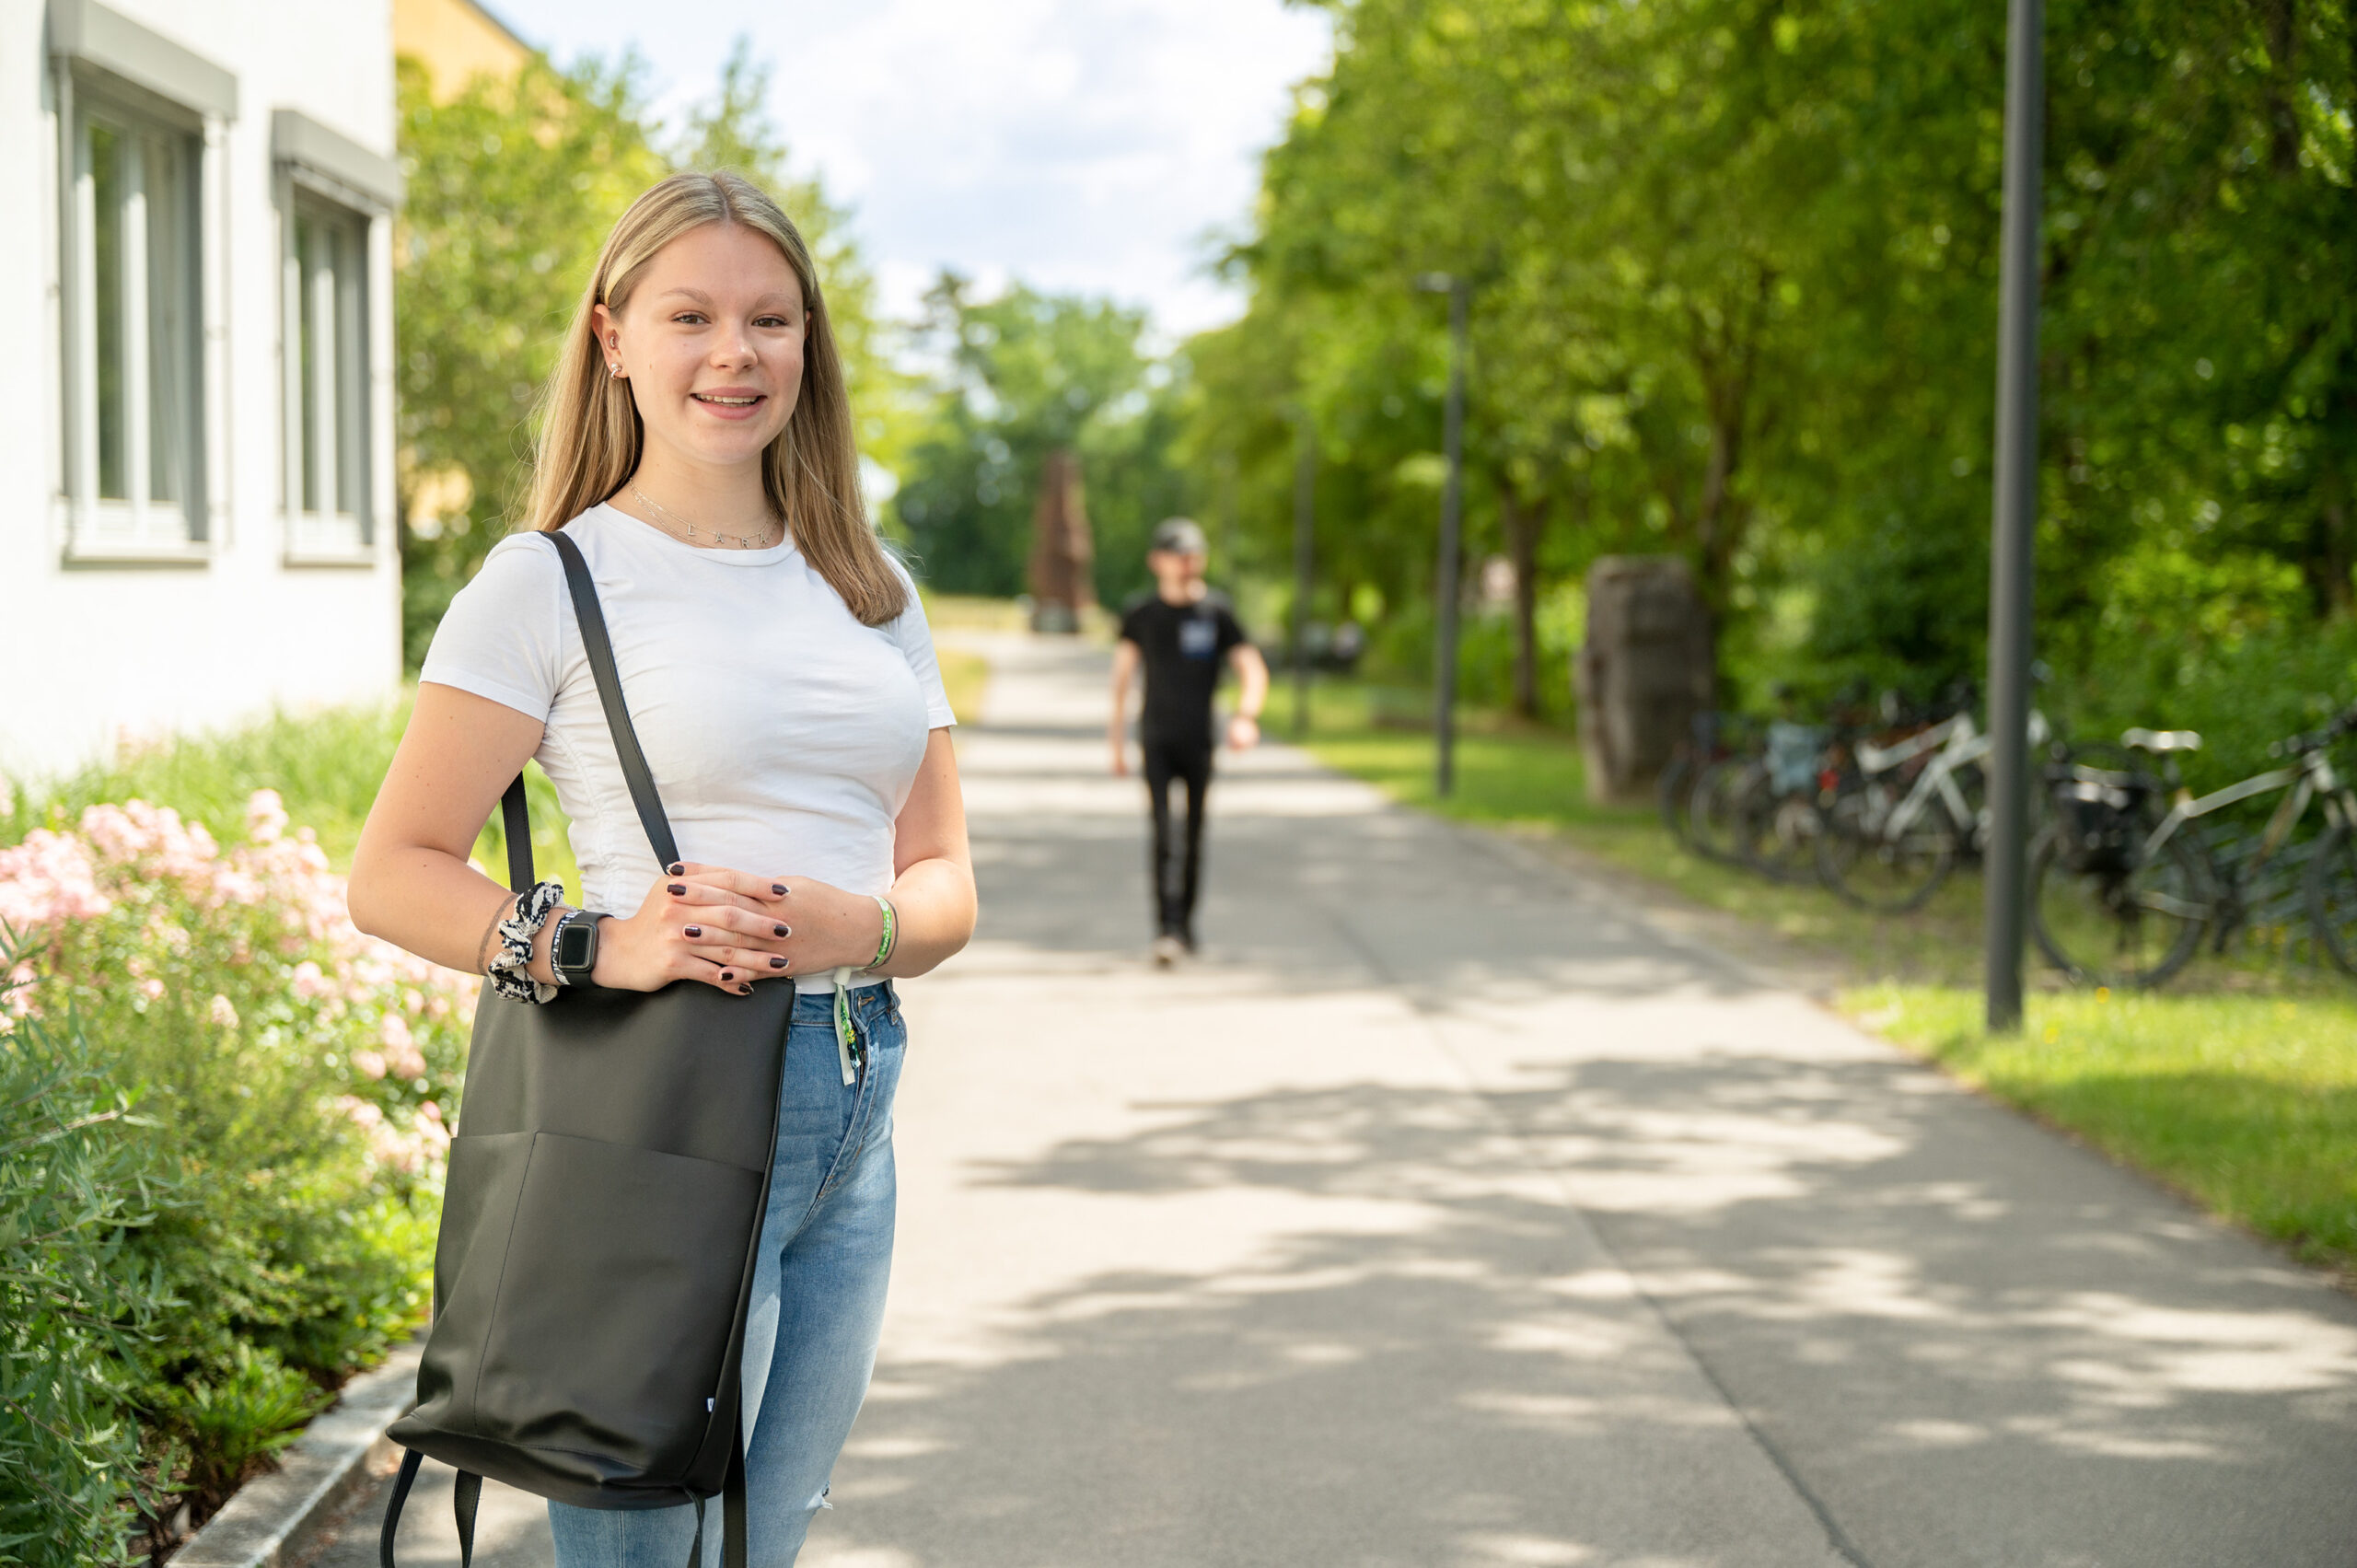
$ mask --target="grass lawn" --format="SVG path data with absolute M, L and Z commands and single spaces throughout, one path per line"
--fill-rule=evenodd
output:
M 1839 1005 L 1869 1027 L 1942 1063 L 1960 1078 L 2074 1133 L 2316 1262 L 2357 1272 L 2357 985 L 2262 959 L 2223 963 L 2207 957 L 2160 994 L 2115 996 L 2063 991 L 2031 954 L 2028 1027 L 2020 1037 L 1991 1039 L 1980 1028 L 1980 884 L 1961 873 L 1919 914 L 1893 919 L 1852 909 L 1815 886 L 1781 886 L 1698 858 L 1673 843 L 1652 807 L 1597 807 L 1585 801 L 1583 761 L 1570 735 L 1490 713 L 1467 714 L 1457 749 L 1457 791 L 1446 803 L 1434 800 L 1430 735 L 1376 722 L 1415 705 L 1339 681 L 1316 689 L 1308 749 L 1324 763 L 1373 783 L 1402 803 L 1515 832 L 1544 832 L 1831 957 L 1855 980 Z M 1271 734 L 1290 735 L 1290 691 L 1271 703 Z

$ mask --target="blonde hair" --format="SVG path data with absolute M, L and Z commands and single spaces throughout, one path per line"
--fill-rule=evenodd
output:
M 906 609 L 907 592 L 866 517 L 859 490 L 855 441 L 842 366 L 808 249 L 793 222 L 769 195 L 739 174 L 722 172 L 679 172 L 656 183 L 632 203 L 607 238 L 542 400 L 542 417 L 527 511 L 529 528 L 550 532 L 620 491 L 639 465 L 645 436 L 631 388 L 610 374 L 596 338 L 593 307 L 621 310 L 658 251 L 680 235 L 711 223 L 738 223 L 775 242 L 800 284 L 807 320 L 801 386 L 790 420 L 763 453 L 763 485 L 771 505 L 787 520 L 798 550 L 864 624 L 888 622 Z

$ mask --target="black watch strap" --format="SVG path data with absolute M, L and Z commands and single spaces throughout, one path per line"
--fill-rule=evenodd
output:
M 571 911 L 562 917 L 552 938 L 550 953 L 552 970 L 560 984 L 570 986 L 589 984 L 598 956 L 598 923 L 609 917 L 602 912 L 591 911 Z M 568 944 L 568 932 L 576 925 L 585 928 L 586 939 L 577 937 Z M 568 948 L 579 947 L 578 963 L 567 963 Z

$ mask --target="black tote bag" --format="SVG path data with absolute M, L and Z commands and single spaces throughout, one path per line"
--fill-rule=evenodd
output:
M 461 1554 L 470 1562 L 474 1507 L 483 1476 L 567 1504 L 603 1510 L 697 1505 L 700 1554 L 703 1500 L 726 1492 L 724 1539 L 728 1568 L 745 1562 L 740 1378 L 743 1337 L 776 1136 L 781 1076 L 795 992 L 789 981 L 735 996 L 697 982 L 676 982 L 654 993 L 569 986 L 540 1006 L 482 992 L 474 1023 L 460 1118 L 451 1147 L 435 1265 L 435 1312 L 418 1376 L 418 1403 L 389 1430 L 407 1453 L 383 1526 L 381 1562 L 393 1568 L 394 1528 L 423 1456 L 456 1466 Z M 574 541 L 552 531 L 622 771 L 659 865 L 680 858 L 629 718 L 593 581 Z M 520 776 L 502 799 L 511 878 L 518 891 L 533 884 L 528 820 Z

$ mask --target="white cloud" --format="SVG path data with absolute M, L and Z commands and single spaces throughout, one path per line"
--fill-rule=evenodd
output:
M 1150 308 L 1162 332 L 1177 336 L 1233 317 L 1241 301 L 1202 271 L 1213 231 L 1240 232 L 1258 185 L 1258 154 L 1283 131 L 1292 84 L 1326 67 L 1331 42 L 1324 12 L 1268 0 L 882 0 L 865 5 L 768 5 L 729 0 L 695 6 L 693 27 L 649 21 L 647 6 L 615 0 L 498 0 L 493 8 L 559 57 L 633 44 L 653 64 L 658 108 L 673 112 L 709 90 L 731 41 L 741 30 L 775 69 L 771 108 L 803 167 L 819 168 L 835 197 L 850 203 L 889 308 L 904 313 L 943 265 L 986 281 L 1016 275 L 1041 287 L 1106 293 Z

